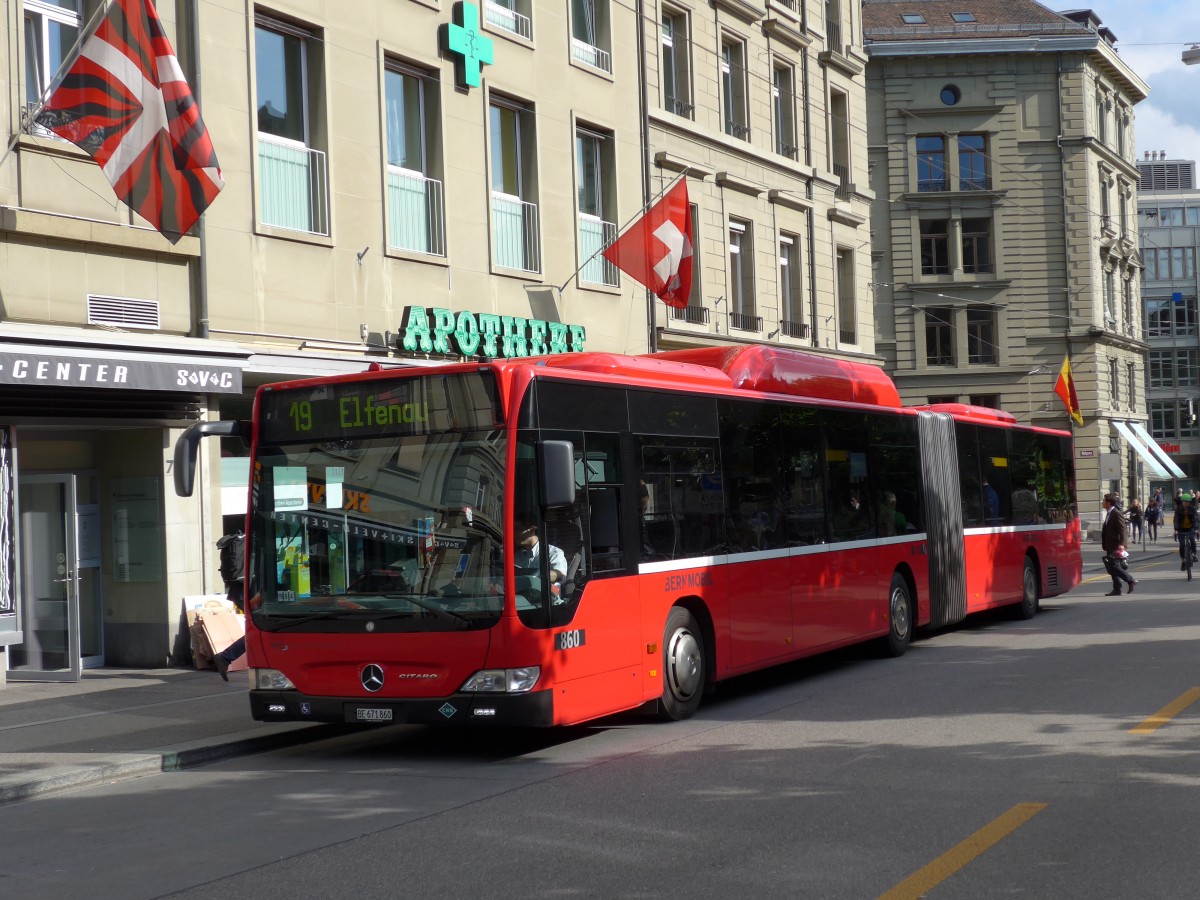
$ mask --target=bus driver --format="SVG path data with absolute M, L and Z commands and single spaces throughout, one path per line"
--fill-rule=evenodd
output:
M 517 521 L 516 526 L 516 535 L 518 547 L 516 551 L 515 565 L 517 569 L 530 570 L 535 573 L 540 572 L 540 558 L 541 546 L 536 526 L 528 522 Z M 549 577 L 551 584 L 562 583 L 568 568 L 565 555 L 561 549 L 551 544 L 547 544 L 548 549 Z

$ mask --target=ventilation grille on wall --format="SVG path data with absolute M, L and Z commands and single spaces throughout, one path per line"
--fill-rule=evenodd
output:
M 88 323 L 92 324 L 144 329 L 160 329 L 159 301 L 92 295 L 88 294 L 87 299 Z

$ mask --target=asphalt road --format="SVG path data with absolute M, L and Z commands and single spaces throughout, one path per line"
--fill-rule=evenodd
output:
M 631 716 L 557 732 L 448 731 L 398 726 L 182 772 L 150 776 L 0 807 L 0 897 L 16 898 L 273 897 L 665 898 L 670 897 L 1193 898 L 1200 895 L 1200 658 L 1200 580 L 1187 584 L 1171 559 L 1138 565 L 1139 589 L 1132 597 L 1104 598 L 1108 580 L 1099 574 L 1027 622 L 990 614 L 918 641 L 901 660 L 881 659 L 864 650 L 841 652 L 725 684 L 692 721 L 667 725 Z

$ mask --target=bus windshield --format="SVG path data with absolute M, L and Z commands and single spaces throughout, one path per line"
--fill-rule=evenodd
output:
M 445 631 L 491 627 L 502 614 L 502 516 L 505 439 L 495 383 L 490 372 L 480 372 L 339 382 L 287 390 L 265 390 L 260 398 L 257 447 L 252 488 L 250 612 L 259 628 L 275 631 Z

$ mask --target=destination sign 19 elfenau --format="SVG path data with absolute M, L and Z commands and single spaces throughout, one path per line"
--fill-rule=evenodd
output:
M 522 317 L 463 311 L 456 313 L 447 309 L 410 306 L 405 309 L 402 331 L 397 340 L 404 351 L 495 358 L 525 357 L 584 351 L 586 332 L 584 326 Z

